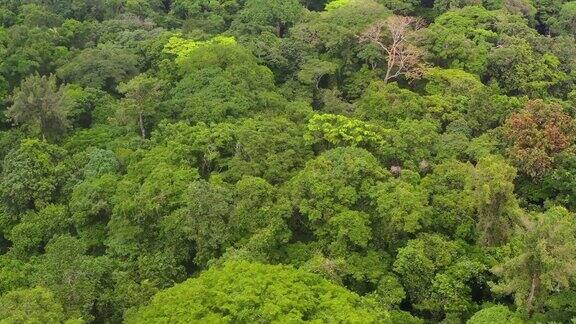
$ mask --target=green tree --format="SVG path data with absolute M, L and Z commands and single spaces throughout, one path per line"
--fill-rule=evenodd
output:
M 418 238 L 409 241 L 405 247 L 399 249 L 393 266 L 396 273 L 400 275 L 400 280 L 406 290 L 409 300 L 416 309 L 431 312 L 433 317 L 437 319 L 443 318 L 447 313 L 459 316 L 475 308 L 471 293 L 476 292 L 470 284 L 472 282 L 484 282 L 484 274 L 486 266 L 474 258 L 473 254 L 469 254 L 470 248 L 458 241 L 450 241 L 438 234 L 424 234 Z
M 22 12 L 21 15 L 24 25 L 32 27 L 49 27 L 53 28 L 61 24 L 62 18 L 61 16 L 55 13 L 48 11 L 43 5 L 31 3 L 24 5 L 20 8 Z
M 91 177 L 81 182 L 74 186 L 70 195 L 68 205 L 71 216 L 71 220 L 78 234 L 81 238 L 91 249 L 95 248 L 102 249 L 106 240 L 108 233 L 107 226 L 111 216 L 114 205 L 113 199 L 118 183 L 118 178 L 110 173 L 97 177 Z
M 128 124 L 137 124 L 142 138 L 145 139 L 147 134 L 146 129 L 147 119 L 155 115 L 158 104 L 162 96 L 162 84 L 158 79 L 141 73 L 126 83 L 121 83 L 118 87 L 118 91 L 125 96 L 124 100 L 120 103 L 118 113 L 118 119 Z
M 9 89 L 14 89 L 25 77 L 35 73 L 42 75 L 47 75 L 53 72 L 59 65 L 58 61 L 68 55 L 70 51 L 65 46 L 61 46 L 61 40 L 58 34 L 51 31 L 51 28 L 46 28 L 27 26 L 21 24 L 17 24 L 8 29 L 2 29 L 2 50 L 0 66 L 0 71 L 7 82 Z
M 567 2 L 564 0 L 539 0 L 534 3 L 537 9 L 538 13 L 538 19 L 539 27 L 545 35 L 550 35 L 555 32 L 553 26 L 557 22 L 557 18 L 563 2 Z
M 108 116 L 101 116 L 109 109 L 108 107 L 112 106 L 113 97 L 103 90 L 91 88 L 83 88 L 78 85 L 68 85 L 66 88 L 66 95 L 70 98 L 73 103 L 68 112 L 68 118 L 74 129 L 79 128 L 88 128 L 97 123 L 107 122 Z
M 322 12 L 317 15 L 310 15 L 307 21 L 298 23 L 290 30 L 290 34 L 297 42 L 296 44 L 313 55 L 316 53 L 328 55 L 325 57 L 331 57 L 339 59 L 343 64 L 342 68 L 347 68 L 349 64 L 357 62 L 356 50 L 357 46 L 357 36 L 371 24 L 379 20 L 383 20 L 390 16 L 390 12 L 385 6 L 378 2 L 373 0 L 352 0 L 348 1 L 335 1 L 334 3 L 342 4 Z M 350 69 L 355 69 L 351 65 Z
M 488 58 L 489 62 L 487 70 L 487 76 L 498 82 L 502 89 L 507 93 L 513 95 L 527 95 L 534 98 L 547 98 L 553 91 L 554 87 L 558 87 L 560 83 L 568 81 L 566 73 L 559 68 L 560 62 L 558 58 L 552 54 L 539 55 L 532 48 L 526 39 L 511 37 L 504 37 L 501 46 L 493 50 Z
M 55 298 L 64 308 L 64 314 L 68 317 L 82 317 L 88 321 L 94 318 L 91 312 L 97 301 L 103 281 L 105 273 L 111 262 L 104 257 L 95 257 L 86 255 L 86 245 L 78 239 L 68 235 L 63 235 L 53 238 L 46 247 L 46 253 L 39 257 L 34 265 L 33 283 L 47 288 L 54 292 Z
M 413 174 L 409 171 L 403 171 L 400 178 L 390 180 L 381 184 L 378 188 L 378 192 L 376 200 L 378 213 L 380 218 L 377 223 L 378 228 L 378 232 L 388 237 L 388 241 L 390 245 L 397 245 L 404 239 L 419 232 L 427 221 L 430 216 L 431 209 L 428 203 L 429 198 L 428 193 L 419 183 L 419 177 Z
M 469 324 L 502 324 L 507 323 L 518 324 L 523 323 L 522 319 L 513 312 L 509 310 L 509 308 L 503 305 L 495 305 L 483 309 L 475 313 L 466 323 Z
M 574 173 L 576 162 L 576 155 L 569 153 L 566 153 L 556 156 L 556 166 L 542 177 L 543 178 L 535 184 L 539 190 L 535 190 L 535 194 L 534 196 L 541 200 L 546 199 L 551 199 L 557 204 L 564 206 L 570 210 L 572 210 L 576 205 L 576 196 L 573 190 L 575 189 L 574 184 L 576 180 L 576 174 Z
M 224 30 L 229 26 L 235 15 L 242 7 L 242 2 L 235 0 L 219 0 L 215 1 L 201 0 L 174 0 L 172 3 L 172 13 L 182 19 L 186 19 L 186 27 L 191 28 L 197 28 L 210 33 L 213 31 L 219 32 Z
M 37 212 L 30 211 L 22 216 L 20 222 L 14 226 L 6 236 L 11 242 L 10 254 L 24 260 L 31 256 L 35 255 L 44 250 L 45 246 L 53 236 L 67 233 L 70 226 L 70 218 L 63 205 L 50 205 Z
M 482 4 L 482 0 L 438 0 L 434 2 L 434 9 L 440 12 L 447 11 L 451 9 L 460 8 L 467 6 L 477 5 L 481 5 Z
M 239 20 L 234 23 L 240 26 L 246 25 L 242 27 L 250 30 L 253 28 L 263 30 L 270 28 L 275 32 L 276 36 L 280 38 L 284 37 L 289 27 L 301 18 L 304 12 L 304 9 L 298 0 L 288 0 L 284 1 L 278 0 L 247 0 L 243 10 L 239 14 Z
M 408 167 L 415 167 L 430 162 L 435 154 L 435 145 L 438 139 L 438 130 L 439 126 L 437 122 L 430 120 L 417 120 L 407 119 L 399 121 L 396 127 L 390 133 L 388 139 L 390 150 L 387 159 L 387 163 L 395 165 L 404 165 Z
M 141 256 L 145 262 L 156 262 L 148 254 L 158 254 L 171 260 L 165 262 L 173 264 L 194 257 L 189 254 L 194 249 L 182 234 L 185 229 L 167 221 L 171 215 L 186 205 L 186 194 L 188 187 L 198 179 L 198 172 L 188 164 L 184 156 L 179 154 L 183 148 L 172 141 L 173 146 L 158 145 L 149 150 L 142 150 L 139 158 L 129 165 L 126 176 L 118 182 L 112 202 L 114 202 L 111 217 L 107 227 L 109 232 L 106 243 L 110 254 L 130 258 L 133 262 Z
M 212 184 L 205 181 L 196 181 L 191 184 L 185 193 L 185 202 L 183 208 L 168 216 L 163 225 L 165 231 L 177 237 L 180 236 L 195 243 L 195 252 L 194 259 L 197 264 L 202 266 L 212 259 L 221 256 L 225 248 L 230 246 L 230 237 L 232 234 L 229 228 L 229 221 L 233 206 L 232 194 L 228 188 L 216 184 Z
M 120 164 L 115 154 L 110 150 L 94 148 L 88 152 L 87 156 L 88 160 L 82 169 L 82 174 L 85 179 L 94 178 L 101 176 L 105 174 L 116 174 L 120 168 Z
M 356 102 L 354 114 L 364 120 L 392 127 L 397 121 L 409 118 L 416 119 L 423 115 L 425 112 L 424 100 L 418 94 L 406 89 L 400 88 L 397 83 L 390 83 L 386 84 L 381 81 L 376 81 L 371 83 L 363 93 L 362 97 Z
M 385 0 L 381 1 L 385 6 L 391 10 L 396 14 L 405 15 L 410 15 L 414 13 L 421 4 L 421 2 L 417 0 L 408 0 L 404 1 L 400 0 Z
M 108 90 L 114 90 L 119 83 L 127 81 L 138 72 L 138 57 L 129 51 L 117 45 L 106 43 L 93 48 L 88 48 L 82 51 L 67 63 L 58 69 L 57 73 L 60 78 L 70 83 L 76 83 L 82 86 Z
M 53 200 L 57 196 L 58 190 L 63 181 L 66 169 L 62 162 L 65 152 L 62 148 L 37 140 L 28 139 L 22 141 L 19 146 L 8 153 L 4 160 L 2 173 L 0 177 L 0 190 L 4 204 L 9 207 L 18 210 L 23 210 L 33 208 L 41 208 Z
M 384 136 L 391 131 L 383 129 L 375 125 L 341 115 L 327 114 L 316 114 L 309 119 L 306 132 L 304 136 L 307 142 L 315 146 L 317 150 L 327 149 L 335 147 L 349 146 L 360 147 L 370 151 L 376 155 L 386 152 L 387 144 Z
M 455 69 L 462 69 L 468 72 L 481 75 L 485 72 L 488 65 L 488 56 L 499 36 L 491 28 L 490 23 L 494 23 L 497 19 L 493 13 L 479 6 L 449 11 L 436 18 L 430 26 L 422 31 L 424 35 L 420 38 L 423 46 L 432 54 L 431 60 L 435 65 Z M 449 1 L 435 1 L 435 7 L 444 4 Z
M 150 304 L 128 314 L 126 323 L 138 323 L 142 322 L 155 323 L 166 321 L 181 323 L 199 321 L 247 322 L 261 321 L 270 322 L 310 321 L 333 322 L 343 321 L 356 322 L 389 322 L 389 315 L 373 304 L 355 294 L 316 275 L 300 270 L 296 270 L 288 266 L 241 262 L 229 262 L 218 268 L 212 268 L 199 276 L 160 293 L 153 298 Z M 188 302 L 195 299 L 193 305 Z M 290 294 L 285 293 L 290 290 Z
M 323 77 L 328 76 L 335 73 L 338 67 L 336 63 L 321 60 L 313 58 L 308 60 L 303 65 L 301 69 L 298 73 L 298 79 L 305 84 L 314 86 L 315 90 L 318 90 Z
M 309 230 L 323 232 L 328 221 L 340 213 L 361 208 L 367 205 L 378 182 L 387 178 L 390 174 L 381 167 L 373 155 L 361 148 L 349 147 L 343 147 L 330 150 L 307 163 L 306 167 L 295 176 L 290 182 L 288 188 L 292 203 L 297 213 L 293 216 L 297 218 L 304 216 L 306 221 L 302 224 Z
M 286 225 L 286 219 L 290 212 L 288 206 L 278 201 L 279 196 L 278 189 L 261 178 L 247 176 L 238 181 L 235 185 L 233 194 L 234 200 L 233 210 L 229 219 L 229 227 L 231 231 L 232 241 L 235 247 L 252 249 L 254 244 L 257 247 L 263 247 L 263 251 L 252 251 L 255 258 L 264 253 L 264 259 L 268 257 L 267 253 L 272 254 L 277 254 L 276 249 L 281 249 L 280 243 L 291 234 Z M 260 243 L 253 241 L 269 237 L 272 236 L 270 239 Z M 273 244 L 275 239 L 279 245 Z
M 500 265 L 492 270 L 501 277 L 500 281 L 495 283 L 492 287 L 493 291 L 502 294 L 512 294 L 519 309 L 529 315 L 539 312 L 544 307 L 544 303 L 553 295 L 571 289 L 576 271 L 576 223 L 574 215 L 561 207 L 554 207 L 545 212 L 525 218 L 517 234 L 512 255 Z
M 6 115 L 17 125 L 24 125 L 31 133 L 41 135 L 44 139 L 49 138 L 53 138 L 63 133 L 68 128 L 69 124 L 67 118 L 68 111 L 71 106 L 71 102 L 65 93 L 64 88 L 56 86 L 56 77 L 52 75 L 48 76 L 40 76 L 37 73 L 23 80 L 18 89 L 16 89 L 11 99 L 13 103 L 6 111 Z
M 476 237 L 476 219 L 477 203 L 474 194 L 474 167 L 470 164 L 452 160 L 447 160 L 435 166 L 433 172 L 425 177 L 422 181 L 422 185 L 429 194 L 430 204 L 431 209 L 429 218 L 425 223 L 426 228 L 431 228 L 434 232 L 443 234 L 454 238 L 458 238 L 466 240 L 470 242 L 474 242 Z
M 509 239 L 514 223 L 518 221 L 519 209 L 514 192 L 514 180 L 516 176 L 516 169 L 509 165 L 502 159 L 496 156 L 491 156 L 480 159 L 476 167 L 474 183 L 476 201 L 478 212 L 477 228 L 478 234 L 478 243 L 485 245 L 499 245 L 504 243 Z
M 231 158 L 224 164 L 229 168 L 221 173 L 227 181 L 233 181 L 244 176 L 253 176 L 262 177 L 274 185 L 288 180 L 296 171 L 300 169 L 311 156 L 312 151 L 302 135 L 304 127 L 284 117 L 267 118 L 262 116 L 243 120 L 235 125 L 233 132 L 235 143 L 234 152 L 230 152 Z M 209 132 L 214 132 L 212 127 Z
M 50 291 L 41 287 L 36 288 L 17 290 L 12 291 L 0 297 L 0 318 L 3 323 L 61 323 L 65 321 L 66 317 L 64 313 L 63 308 L 56 300 Z
M 10 257 L 5 254 L 0 257 L 0 296 L 1 296 L 9 292 L 24 288 L 29 286 L 30 276 L 28 264 L 23 261 L 18 260 Z
M 505 0 L 502 5 L 505 9 L 514 14 L 521 15 L 528 19 L 532 23 L 534 22 L 537 11 L 536 7 L 535 7 L 533 2 L 528 0 Z
M 561 6 L 559 14 L 557 18 L 557 21 L 554 27 L 556 27 L 558 33 L 566 33 L 576 35 L 576 1 L 568 1 Z
M 242 117 L 250 116 L 262 111 L 273 112 L 283 111 L 286 107 L 286 100 L 277 93 L 272 72 L 266 67 L 258 63 L 257 58 L 232 38 L 220 36 L 202 43 L 175 37 L 166 44 L 164 51 L 174 57 L 180 72 L 178 80 L 170 93 L 172 97 L 167 104 L 173 115 L 182 117 L 194 123 L 202 122 L 211 123 L 229 121 Z

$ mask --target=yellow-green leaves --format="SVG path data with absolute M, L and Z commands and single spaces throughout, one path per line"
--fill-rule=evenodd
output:
M 304 135 L 307 142 L 311 144 L 318 144 L 323 142 L 331 146 L 345 146 L 374 147 L 382 147 L 385 143 L 384 135 L 388 133 L 389 131 L 368 123 L 359 120 L 346 117 L 341 115 L 325 114 L 316 114 L 309 120 L 306 134 Z
M 237 43 L 234 37 L 226 36 L 217 36 L 211 39 L 204 41 L 197 41 L 189 39 L 182 38 L 179 34 L 170 38 L 164 48 L 164 53 L 171 54 L 176 57 L 176 63 L 180 64 L 188 57 L 197 49 L 206 45 L 216 44 L 225 45 L 233 45 L 237 44 Z
M 328 11 L 336 9 L 343 7 L 347 5 L 352 1 L 350 0 L 332 0 L 326 5 L 325 10 Z
M 227 262 L 223 267 L 210 269 L 198 277 L 177 285 L 156 295 L 148 306 L 143 307 L 127 318 L 127 323 L 189 323 L 193 322 L 244 323 L 264 322 L 269 323 L 295 323 L 299 322 L 336 323 L 340 322 L 353 323 L 390 323 L 389 315 L 375 304 L 315 274 L 281 265 L 267 265 L 242 261 Z

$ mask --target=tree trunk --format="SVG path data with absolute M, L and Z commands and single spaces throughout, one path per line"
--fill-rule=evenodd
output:
M 40 119 L 40 131 L 42 138 L 43 141 L 46 141 L 46 128 L 47 128 L 45 123 L 43 119 Z
M 391 77 L 391 73 L 395 63 L 395 59 L 396 51 L 395 47 L 393 46 L 390 51 L 390 54 L 388 55 L 387 64 L 387 69 L 386 74 L 384 80 L 384 82 L 386 85 Z
M 278 22 L 277 25 L 277 34 L 279 38 L 283 38 L 284 34 L 284 23 L 280 22 Z
M 162 0 L 163 8 L 165 13 L 169 13 L 171 9 L 172 4 L 172 0 Z
M 531 316 L 533 312 L 533 305 L 535 297 L 539 290 L 540 286 L 540 277 L 539 273 L 534 273 L 532 277 L 531 289 L 526 302 L 526 308 L 528 312 L 529 315 Z
M 143 115 L 141 112 L 139 115 L 139 125 L 141 133 L 141 136 L 144 140 L 146 137 L 146 131 L 144 126 L 144 122 Z
M 390 74 L 391 68 L 389 67 L 388 66 L 385 77 L 384 78 L 384 83 L 387 84 L 390 78 Z

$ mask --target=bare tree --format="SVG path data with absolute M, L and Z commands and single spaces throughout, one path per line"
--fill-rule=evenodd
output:
M 372 25 L 359 36 L 360 43 L 370 43 L 376 45 L 387 58 L 387 68 L 384 83 L 401 75 L 403 75 L 409 78 L 416 78 L 421 76 L 424 70 L 423 51 L 415 45 L 411 44 L 410 40 L 416 31 L 422 28 L 424 24 L 422 20 L 418 18 L 403 16 L 391 16 L 387 20 L 379 21 Z

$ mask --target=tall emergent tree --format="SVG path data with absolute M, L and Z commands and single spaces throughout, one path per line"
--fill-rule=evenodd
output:
M 418 18 L 403 16 L 392 16 L 385 20 L 376 22 L 372 25 L 360 35 L 359 39 L 361 43 L 370 43 L 376 45 L 385 57 L 386 55 L 387 64 L 386 73 L 384 79 L 384 83 L 403 75 L 409 78 L 414 78 L 420 76 L 423 71 L 423 51 L 414 45 L 411 39 L 416 31 L 422 28 L 423 24 L 422 20 Z
M 23 80 L 19 88 L 15 90 L 12 100 L 13 104 L 7 109 L 6 114 L 15 124 L 25 126 L 29 132 L 41 135 L 43 139 L 51 138 L 65 131 L 69 125 L 66 118 L 67 112 L 71 102 L 67 97 L 63 87 L 58 87 L 56 83 L 56 77 L 52 75 L 48 76 L 42 76 L 35 74 Z
M 140 132 L 142 138 L 146 138 L 146 123 L 145 118 L 153 115 L 155 109 L 162 94 L 161 90 L 162 86 L 161 82 L 155 78 L 144 74 L 140 74 L 129 81 L 129 82 L 120 84 L 118 87 L 119 92 L 125 94 L 125 100 L 120 103 L 120 108 L 118 112 L 119 119 L 128 123 L 135 123 L 138 125 Z

